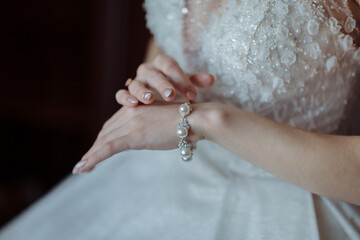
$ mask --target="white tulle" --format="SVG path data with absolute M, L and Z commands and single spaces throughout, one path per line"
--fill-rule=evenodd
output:
M 0 239 L 26 239 L 30 240 L 61 239 L 217 239 L 247 239 L 251 240 L 270 239 L 328 239 L 360 239 L 360 207 L 318 196 L 283 181 L 210 142 L 202 141 L 198 145 L 191 162 L 181 162 L 178 151 L 127 151 L 108 159 L 91 174 L 69 177 L 49 194 L 17 218 L 0 232 Z M 307 130 L 328 133 L 336 133 L 346 109 L 353 104 L 350 100 L 360 69 L 360 50 L 355 47 L 352 36 L 359 31 L 346 1 L 244 0 L 217 1 L 213 0 L 147 0 L 144 5 L 147 12 L 147 23 L 158 44 L 188 72 L 205 71 L 215 74 L 218 78 L 213 88 L 201 92 L 201 99 L 205 101 L 219 101 L 251 111 L 279 122 Z

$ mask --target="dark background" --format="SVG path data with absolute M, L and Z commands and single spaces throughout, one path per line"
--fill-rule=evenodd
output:
M 137 66 L 143 59 L 149 34 L 145 27 L 144 12 L 142 6 L 143 0 L 97 0 L 85 1 L 63 0 L 0 0 L 0 77 L 1 81 L 0 94 L 1 163 L 0 174 L 0 227 L 44 194 L 71 172 L 73 166 L 92 144 L 104 121 L 119 108 L 114 98 L 115 92 L 124 86 L 125 80 L 135 74 Z

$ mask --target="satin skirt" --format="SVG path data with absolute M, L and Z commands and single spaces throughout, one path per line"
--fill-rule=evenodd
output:
M 91 173 L 67 177 L 49 193 L 5 226 L 0 232 L 0 240 L 52 240 L 155 239 L 183 240 L 187 239 L 206 240 L 213 239 L 233 239 L 250 240 L 295 239 L 360 240 L 360 207 L 318 196 L 285 182 L 239 158 L 216 144 L 202 140 L 195 151 L 193 160 L 189 162 L 182 161 L 178 150 L 164 151 L 127 151 L 116 155 L 103 162 Z

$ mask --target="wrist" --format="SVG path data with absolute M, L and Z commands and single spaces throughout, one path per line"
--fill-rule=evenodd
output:
M 201 103 L 192 104 L 193 109 L 192 113 L 188 118 L 193 133 L 194 141 L 205 140 L 213 141 L 216 139 L 213 139 L 217 132 L 223 125 L 227 116 L 225 105 L 219 103 L 211 102 Z

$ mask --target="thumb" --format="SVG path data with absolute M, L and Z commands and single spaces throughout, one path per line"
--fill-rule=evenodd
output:
M 196 73 L 189 76 L 191 82 L 196 86 L 202 88 L 210 88 L 214 83 L 216 79 L 216 78 L 213 74 L 205 73 Z

